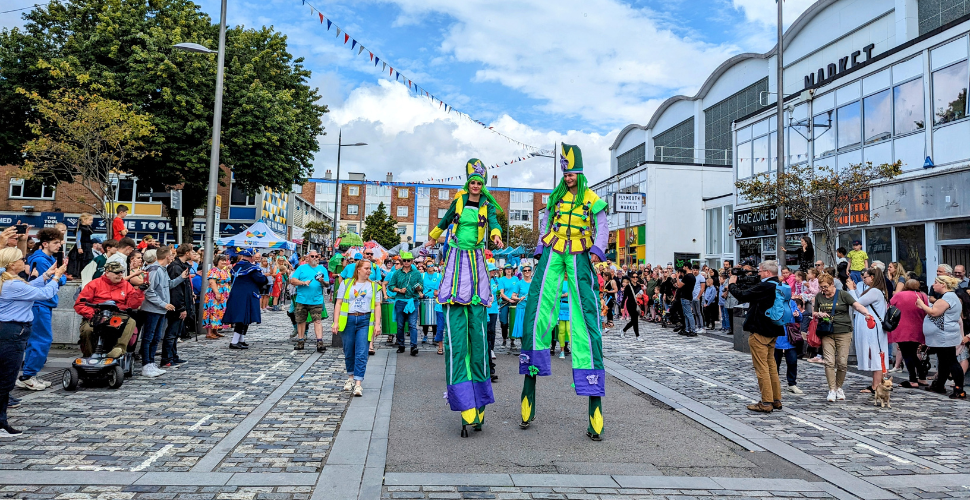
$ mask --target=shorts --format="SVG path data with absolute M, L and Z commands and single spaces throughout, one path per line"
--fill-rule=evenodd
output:
M 306 304 L 296 303 L 294 307 L 294 315 L 297 323 L 306 323 L 309 319 L 313 321 L 322 321 L 323 317 L 323 304 Z

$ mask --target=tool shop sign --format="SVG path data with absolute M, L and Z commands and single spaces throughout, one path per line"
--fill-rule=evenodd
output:
M 734 238 L 745 238 L 777 235 L 777 209 L 773 206 L 734 211 Z M 807 232 L 806 221 L 785 217 L 785 234 L 797 234 Z

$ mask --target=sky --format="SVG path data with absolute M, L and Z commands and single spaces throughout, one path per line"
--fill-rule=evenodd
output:
M 307 0 L 228 0 L 228 24 L 251 27 L 270 26 L 288 36 L 289 50 L 312 71 L 311 85 L 317 88 L 330 111 L 322 118 L 326 131 L 314 160 L 315 176 L 322 177 L 326 170 L 336 171 L 338 131 L 342 131 L 344 143 L 365 142 L 367 146 L 342 149 L 341 179 L 351 172 L 364 173 L 369 180 L 384 180 L 390 171 L 396 181 L 426 181 L 464 174 L 465 160 L 476 157 L 488 165 L 502 165 L 489 171 L 502 186 L 552 188 L 552 158 L 534 157 L 505 166 L 506 162 L 528 155 L 529 151 L 454 112 L 446 113 L 438 99 L 509 138 L 548 151 L 557 141 L 580 146 L 590 185 L 609 176 L 609 148 L 621 128 L 631 123 L 645 124 L 662 101 L 677 94 L 693 95 L 715 67 L 736 53 L 769 51 L 775 43 L 776 2 L 772 0 Z M 382 70 L 384 61 L 437 98 L 420 97 Z M 811 0 L 785 0 L 786 26 L 812 4 Z M 0 26 L 8 29 L 22 24 L 20 12 L 0 13 Z M 214 20 L 219 18 L 220 0 L 195 0 Z M 38 0 L 4 0 L 2 10 L 30 6 Z M 320 11 L 344 31 L 339 36 L 317 17 Z M 344 32 L 367 48 L 360 54 L 344 41 Z M 383 62 L 375 67 L 369 58 L 370 51 Z

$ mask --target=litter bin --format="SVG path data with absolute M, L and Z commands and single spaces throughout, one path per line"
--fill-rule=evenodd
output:
M 734 313 L 732 320 L 732 326 L 734 349 L 741 352 L 750 353 L 750 348 L 748 343 L 749 333 L 743 330 L 743 325 L 747 312 L 747 308 L 745 307 L 738 306 L 733 309 Z

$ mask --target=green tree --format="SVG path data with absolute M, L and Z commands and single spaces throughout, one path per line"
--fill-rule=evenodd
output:
M 376 211 L 365 218 L 362 238 L 365 242 L 374 240 L 385 248 L 389 249 L 401 243 L 401 238 L 397 231 L 397 223 L 395 219 L 389 215 L 383 201 L 378 206 Z
M 183 212 L 191 213 L 204 204 L 208 190 L 209 157 L 217 56 L 180 52 L 171 46 L 187 41 L 217 48 L 218 26 L 190 0 L 76 0 L 66 3 L 57 0 L 25 14 L 25 27 L 0 32 L 0 149 L 1 161 L 20 165 L 24 158 L 18 152 L 30 137 L 23 118 L 36 116 L 28 101 L 16 93 L 17 86 L 45 97 L 66 82 L 43 72 L 42 64 L 65 65 L 103 85 L 102 97 L 128 103 L 150 116 L 155 132 L 147 141 L 147 146 L 158 153 L 132 164 L 127 171 L 138 176 L 140 185 L 159 191 L 179 187 L 183 190 Z M 225 83 L 220 160 L 233 169 L 237 185 L 251 195 L 264 186 L 288 191 L 292 184 L 302 183 L 312 171 L 312 153 L 318 149 L 317 137 L 324 133 L 320 118 L 328 109 L 318 103 L 319 92 L 306 84 L 311 74 L 287 50 L 286 37 L 270 28 L 250 29 L 235 27 L 227 30 Z M 187 223 L 184 237 L 191 237 L 191 225 Z
M 150 155 L 143 141 L 154 131 L 148 117 L 125 104 L 76 90 L 59 90 L 52 93 L 50 99 L 20 90 L 32 103 L 40 118 L 29 125 L 36 137 L 28 141 L 24 147 L 25 159 L 22 169 L 24 177 L 42 182 L 48 179 L 69 178 L 84 188 L 88 195 L 74 197 L 76 201 L 86 205 L 105 220 L 110 220 L 115 211 L 113 202 L 106 205 L 103 200 L 113 200 L 110 173 L 125 170 L 132 162 Z
M 507 240 L 504 242 L 506 246 L 514 248 L 521 246 L 527 250 L 527 256 L 531 256 L 536 247 L 538 239 L 538 231 L 534 230 L 531 226 L 526 226 L 512 225 L 509 229 Z
M 838 217 L 849 210 L 850 201 L 868 193 L 873 184 L 894 178 L 901 173 L 901 162 L 876 165 L 869 162 L 837 169 L 826 166 L 814 166 L 815 170 L 808 164 L 790 166 L 780 177 L 773 173 L 762 173 L 751 178 L 737 181 L 738 196 L 760 205 L 784 206 L 787 216 L 812 222 L 815 229 L 824 231 L 826 242 L 825 249 L 831 261 L 835 262 L 838 237 Z

